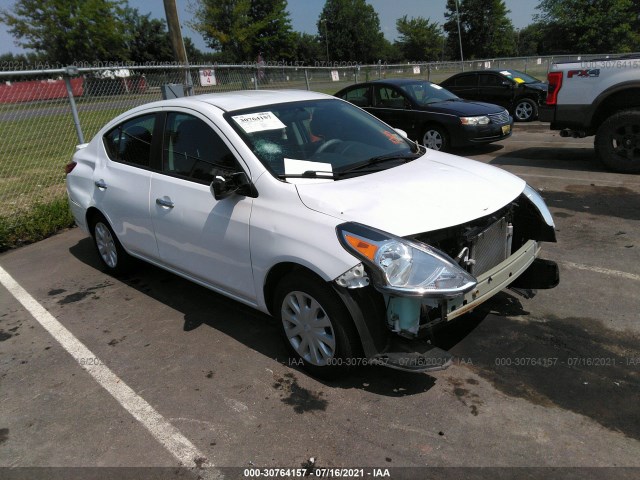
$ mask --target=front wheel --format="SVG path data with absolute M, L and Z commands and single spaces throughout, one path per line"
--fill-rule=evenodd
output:
M 360 343 L 356 328 L 344 304 L 330 286 L 310 274 L 303 272 L 288 274 L 278 285 L 275 297 L 274 312 L 280 321 L 285 342 L 294 359 L 294 364 L 299 364 L 312 375 L 322 378 L 335 378 L 345 373 L 350 366 L 358 364 L 359 347 Z
M 446 133 L 442 127 L 438 126 L 431 125 L 426 127 L 422 139 L 422 144 L 426 147 L 438 151 L 446 151 L 449 145 L 448 138 Z
M 606 119 L 597 130 L 595 141 L 595 147 L 596 153 L 601 162 L 610 169 L 622 173 L 640 173 L 640 111 L 634 110 L 626 110 L 617 113 Z
M 524 98 L 517 101 L 514 110 L 514 116 L 516 121 L 526 122 L 534 120 L 538 115 L 538 109 L 535 101 L 528 98 Z

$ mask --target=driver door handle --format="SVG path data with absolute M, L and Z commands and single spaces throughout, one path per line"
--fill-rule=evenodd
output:
M 94 182 L 95 186 L 100 189 L 102 190 L 106 190 L 107 188 L 107 186 L 105 182 L 101 179 Z

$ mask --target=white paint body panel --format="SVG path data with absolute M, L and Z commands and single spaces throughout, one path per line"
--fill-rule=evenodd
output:
M 403 236 L 435 230 L 464 223 L 492 213 L 503 207 L 522 193 L 526 183 L 508 172 L 474 161 L 430 150 L 421 158 L 392 169 L 337 182 L 297 185 L 302 202 L 310 208 L 339 218 L 343 221 L 354 221 L 378 228 L 399 236 Z
M 593 103 L 600 94 L 617 85 L 627 82 L 637 82 L 640 78 L 640 59 L 613 59 L 609 60 L 587 61 L 582 62 L 553 64 L 550 71 L 554 72 L 559 71 L 564 72 L 562 87 L 558 93 L 557 101 L 559 105 L 588 105 Z M 568 78 L 568 71 L 595 70 L 599 70 L 599 76 L 586 76 L 582 77 L 577 75 Z
M 338 241 L 334 227 L 346 221 L 356 221 L 402 236 L 457 225 L 492 213 L 515 199 L 525 189 L 524 181 L 498 168 L 431 150 L 420 159 L 398 167 L 346 180 L 297 185 L 279 180 L 271 175 L 222 116 L 225 111 L 300 100 L 332 98 L 321 94 L 301 91 L 257 92 L 247 91 L 189 97 L 144 105 L 119 116 L 103 128 L 89 144 L 75 154 L 76 167 L 67 178 L 67 188 L 73 213 L 78 224 L 85 227 L 86 210 L 95 207 L 106 216 L 125 249 L 132 254 L 266 312 L 268 308 L 264 296 L 265 278 L 274 266 L 284 262 L 305 266 L 329 282 L 359 263 Z M 145 113 L 162 110 L 185 111 L 205 120 L 230 148 L 260 194 L 255 199 L 234 195 L 216 202 L 206 186 L 158 173 L 141 170 L 137 176 L 128 170 L 136 168 L 109 161 L 101 137 L 111 128 L 126 119 Z M 170 199 L 175 205 L 172 209 L 156 205 L 156 198 Z M 106 192 L 96 188 L 94 182 L 101 179 L 108 183 Z

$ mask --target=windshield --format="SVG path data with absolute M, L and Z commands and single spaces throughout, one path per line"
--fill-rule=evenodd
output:
M 457 100 L 458 97 L 439 85 L 429 82 L 423 81 L 425 82 L 419 82 L 407 84 L 401 86 L 402 90 L 415 100 L 414 101 L 420 105 L 426 105 L 449 100 Z
M 377 165 L 381 164 L 380 157 L 389 160 L 414 158 L 419 151 L 417 146 L 377 119 L 349 103 L 339 100 L 328 99 L 278 104 L 227 113 L 225 117 L 238 132 L 257 157 L 275 176 L 290 177 L 310 174 L 314 172 L 336 178 L 339 172 L 353 172 L 350 176 L 363 174 L 372 170 L 356 168 L 368 162 Z M 379 169 L 394 166 L 392 162 L 375 168 Z
M 501 70 L 499 73 L 506 77 L 519 83 L 540 83 L 542 82 L 538 79 L 523 72 L 518 71 L 514 70 Z

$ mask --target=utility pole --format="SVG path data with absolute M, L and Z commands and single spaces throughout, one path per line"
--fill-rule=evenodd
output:
M 188 95 L 192 94 L 192 84 L 188 66 L 188 61 L 183 39 L 175 0 L 163 0 L 168 29 L 174 54 L 174 57 L 177 63 L 185 66 L 185 82 Z
M 462 44 L 461 36 L 460 19 L 458 5 L 458 0 L 455 0 L 456 11 L 457 25 L 458 30 L 459 42 L 461 61 L 462 70 L 464 73 L 464 62 Z
M 327 22 L 326 18 L 324 19 L 322 19 L 321 22 L 324 23 L 325 31 L 325 37 L 326 49 L 327 63 L 329 63 L 329 54 L 328 35 Z

